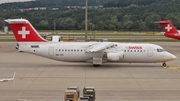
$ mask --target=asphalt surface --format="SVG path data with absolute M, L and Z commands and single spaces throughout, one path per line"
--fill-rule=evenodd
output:
M 162 63 L 152 63 L 144 64 L 136 63 L 138 64 L 116 63 L 106 63 L 99 67 L 94 67 L 89 63 L 70 63 L 57 61 L 48 59 L 34 55 L 22 52 L 18 52 L 15 48 L 16 42 L 0 42 L 0 78 L 12 77 L 14 72 L 16 71 L 15 81 L 5 82 L 0 82 L 0 101 L 63 101 L 64 92 L 68 86 L 79 86 L 81 97 L 82 95 L 82 90 L 84 86 L 91 86 L 95 87 L 96 93 L 96 101 L 180 101 L 180 69 L 176 66 L 180 66 L 180 42 L 158 42 L 154 43 L 160 45 L 168 51 L 179 57 L 173 61 L 167 62 L 167 64 L 170 68 L 166 68 L 162 68 Z M 171 67 L 175 67 L 177 68 L 172 68 Z

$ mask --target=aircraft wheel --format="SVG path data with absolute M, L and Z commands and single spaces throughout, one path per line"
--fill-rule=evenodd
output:
M 165 61 L 162 65 L 163 65 L 164 68 L 166 65 Z
M 95 67 L 101 66 L 97 64 L 93 64 L 94 68 Z

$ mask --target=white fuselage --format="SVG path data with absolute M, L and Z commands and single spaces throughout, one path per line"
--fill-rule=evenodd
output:
M 20 45 L 19 49 L 22 51 L 34 54 L 48 58 L 60 61 L 73 62 L 92 62 L 93 60 L 93 58 L 102 58 L 102 61 L 105 62 L 114 62 L 133 63 L 149 63 L 164 62 L 172 60 L 176 58 L 174 55 L 166 51 L 161 47 L 157 45 L 153 44 L 130 43 L 115 43 L 117 46 L 97 52 L 86 52 L 86 50 L 89 46 L 102 42 L 53 42 L 49 42 L 29 43 L 25 43 L 21 42 L 23 43 L 19 43 Z M 118 56 L 119 59 L 117 60 L 113 58 L 117 58 L 117 57 L 114 53 L 120 53 L 120 55 Z

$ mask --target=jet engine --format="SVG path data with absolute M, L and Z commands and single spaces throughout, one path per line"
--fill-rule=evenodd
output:
M 115 53 L 107 53 L 107 59 L 111 61 L 118 61 L 124 57 L 124 53 L 122 52 L 119 52 Z

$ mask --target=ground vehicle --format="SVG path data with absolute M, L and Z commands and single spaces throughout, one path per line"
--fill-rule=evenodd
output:
M 77 94 L 78 94 L 78 99 L 80 95 L 79 88 L 80 87 L 74 86 L 70 86 L 66 89 L 69 90 L 76 90 Z
M 95 101 L 95 91 L 94 87 L 84 87 L 83 92 L 83 97 L 89 97 L 89 101 Z
M 78 101 L 78 97 L 77 92 L 76 90 L 66 90 L 65 93 L 64 97 L 64 101 Z
M 89 98 L 90 97 L 81 97 L 80 96 L 79 101 L 90 101 Z

